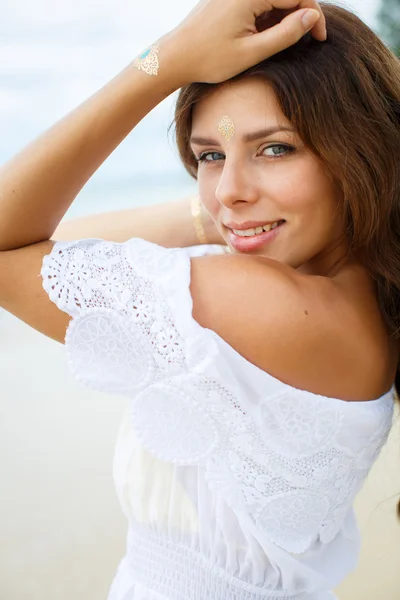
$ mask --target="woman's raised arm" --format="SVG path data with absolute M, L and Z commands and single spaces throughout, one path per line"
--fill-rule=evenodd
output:
M 182 84 L 178 67 L 178 49 L 166 40 L 162 44 L 162 67 L 157 77 L 151 77 L 140 71 L 132 63 L 94 95 L 56 124 L 0 169 L 0 251 L 12 250 L 49 239 L 72 202 L 85 184 L 105 160 L 147 113 Z
M 169 248 L 194 246 L 200 244 L 196 231 L 191 211 L 191 196 L 181 199 L 148 206 L 141 206 L 129 209 L 91 215 L 62 222 L 52 235 L 52 239 L 58 241 L 66 241 L 93 237 L 116 242 L 124 242 L 134 237 L 139 237 L 153 243 Z M 226 244 L 209 215 L 202 205 L 201 219 L 208 243 L 213 244 Z
M 295 43 L 310 29 L 317 38 L 324 39 L 325 21 L 321 10 L 316 0 L 275 0 L 228 0 L 222 3 L 217 0 L 202 0 L 178 27 L 168 33 L 154 46 L 143 53 L 138 62 L 134 61 L 99 91 L 17 155 L 0 170 L 0 251 L 9 251 L 49 239 L 77 194 L 99 167 L 145 115 L 169 95 L 184 85 L 193 81 L 220 82 L 230 78 L 271 55 Z M 255 25 L 256 18 L 275 7 L 291 12 L 280 23 L 270 29 L 259 33 Z M 140 70 L 150 55 L 152 70 Z M 304 21 L 304 16 L 309 16 L 311 20 Z

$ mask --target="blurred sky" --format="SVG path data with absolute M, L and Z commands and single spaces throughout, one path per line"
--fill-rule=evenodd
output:
M 197 2 L 193 0 L 154 0 L 150 3 L 133 0 L 0 0 L 1 13 L 0 30 L 0 163 L 4 162 L 26 143 L 94 92 L 124 67 L 146 46 L 179 23 Z M 146 177 L 150 173 L 164 177 L 178 176 L 183 173 L 166 131 L 173 114 L 173 96 L 153 111 L 106 162 L 95 177 L 99 180 L 110 180 Z M 340 4 L 353 10 L 372 28 L 376 29 L 376 16 L 381 0 L 351 0 Z

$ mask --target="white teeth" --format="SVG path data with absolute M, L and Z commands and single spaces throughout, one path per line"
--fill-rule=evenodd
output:
M 255 228 L 252 228 L 244 230 L 237 230 L 233 229 L 232 231 L 237 235 L 242 237 L 247 236 L 253 236 L 259 234 L 263 232 L 267 232 L 277 227 L 278 226 L 280 221 L 278 221 L 271 224 L 267 224 L 263 226 L 259 226 Z

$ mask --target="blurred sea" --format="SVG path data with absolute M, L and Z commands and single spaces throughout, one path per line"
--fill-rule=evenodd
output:
M 0 166 L 42 132 L 98 90 L 120 71 L 144 48 L 177 23 L 196 2 L 175 0 L 167 7 L 158 3 L 151 15 L 136 2 L 95 0 L 73 0 L 55 5 L 49 0 L 37 0 L 33 5 L 27 0 L 20 0 L 16 3 L 8 2 L 0 23 Z M 172 132 L 168 134 L 168 129 L 172 121 L 176 95 L 172 95 L 156 107 L 134 130 L 103 164 L 80 193 L 67 213 L 66 218 L 166 201 L 192 193 L 197 185 L 187 174 L 180 163 L 175 149 Z
M 196 191 L 196 183 L 182 177 L 177 176 L 175 180 L 164 181 L 162 175 L 153 177 L 153 181 L 139 183 L 134 181 L 130 183 L 113 181 L 87 185 L 77 197 L 65 215 L 63 220 L 71 219 L 92 214 L 131 208 L 137 206 L 162 203 L 189 195 Z

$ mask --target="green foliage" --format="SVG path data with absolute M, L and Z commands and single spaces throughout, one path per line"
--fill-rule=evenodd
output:
M 382 4 L 378 14 L 379 29 L 378 33 L 396 55 L 400 57 L 400 0 L 381 0 Z

